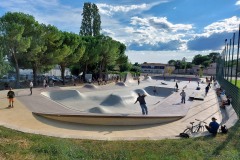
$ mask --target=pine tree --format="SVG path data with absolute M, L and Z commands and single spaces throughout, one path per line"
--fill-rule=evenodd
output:
M 101 23 L 101 16 L 100 18 L 98 7 L 94 4 L 92 4 L 88 2 L 89 3 L 84 3 L 83 11 L 82 16 L 83 16 L 82 23 L 80 28 L 80 32 L 79 34 L 83 36 L 96 36 L 100 35 Z

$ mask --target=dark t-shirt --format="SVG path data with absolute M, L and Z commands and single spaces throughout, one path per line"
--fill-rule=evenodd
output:
M 219 126 L 219 124 L 215 121 L 211 122 L 210 122 L 209 126 L 212 127 L 210 129 L 211 133 L 217 133 Z
M 9 91 L 7 94 L 8 98 L 14 98 L 15 97 L 15 93 L 13 91 Z
M 137 100 L 137 102 L 138 100 L 140 104 L 146 104 L 145 99 L 145 95 L 142 95 L 138 97 Z

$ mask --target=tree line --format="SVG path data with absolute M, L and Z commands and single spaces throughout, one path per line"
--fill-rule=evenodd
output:
M 220 53 L 212 52 L 207 55 L 203 55 L 199 54 L 194 56 L 192 60 L 192 62 L 186 62 L 186 59 L 184 58 L 181 60 L 173 60 L 173 59 L 168 61 L 169 66 L 170 65 L 174 65 L 176 69 L 187 69 L 192 68 L 193 65 L 200 65 L 204 68 L 208 67 L 211 63 L 216 63 L 217 59 L 220 55 Z
M 3 59 L 7 55 L 8 60 L 15 70 L 16 74 L 16 85 L 19 86 L 19 77 L 20 79 L 19 69 L 32 69 L 34 82 L 36 83 L 38 73 L 43 73 L 50 70 L 56 65 L 60 65 L 61 75 L 64 84 L 65 80 L 64 75 L 66 67 L 75 69 L 75 74 L 79 74 L 80 72 L 87 73 L 92 73 L 97 74 L 100 78 L 105 73 L 116 68 L 117 67 L 120 71 L 129 70 L 129 65 L 128 58 L 125 54 L 126 46 L 118 41 L 112 39 L 111 37 L 100 34 L 101 24 L 101 20 L 96 4 L 84 3 L 82 24 L 80 28 L 80 33 L 78 34 L 62 31 L 52 25 L 41 24 L 36 21 L 34 17 L 28 14 L 17 12 L 8 12 L 0 18 L 0 66 L 5 68 L 9 67 Z

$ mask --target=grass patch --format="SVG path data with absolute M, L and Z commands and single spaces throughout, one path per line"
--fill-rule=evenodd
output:
M 131 141 L 108 141 L 86 140 L 67 139 L 50 137 L 38 135 L 24 133 L 1 127 L 0 128 L 0 159 L 15 160 L 31 159 L 42 160 L 48 159 L 70 160 L 81 159 L 90 160 L 94 159 L 113 160 L 129 160 L 127 159 L 136 160 L 172 160 L 213 159 L 211 160 L 220 159 L 228 160 L 233 159 L 240 159 L 240 155 L 239 151 L 240 145 L 240 123 L 238 122 L 234 127 L 230 129 L 227 135 L 219 134 L 215 137 L 203 137 L 186 139 L 170 140 L 171 139 L 152 141 L 153 140 Z
M 237 83 L 236 85 L 239 89 L 240 87 L 240 80 L 237 80 Z M 234 86 L 235 84 L 235 79 L 231 81 L 230 79 L 229 82 L 231 82 Z

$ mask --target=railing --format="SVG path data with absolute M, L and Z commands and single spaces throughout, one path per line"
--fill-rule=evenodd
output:
M 222 52 L 220 57 L 218 57 L 217 64 L 216 77 L 218 81 L 222 88 L 226 91 L 226 95 L 230 96 L 232 100 L 232 105 L 239 117 L 240 115 L 240 88 L 237 87 L 237 83 L 240 83 L 239 71 L 239 56 L 240 30 L 240 26 L 239 24 L 238 39 L 237 37 L 238 42 L 237 49 L 235 44 L 234 46 L 235 38 L 235 32 L 233 35 L 232 39 L 230 39 L 230 44 L 227 43 L 227 39 L 225 39 L 225 47 Z M 235 74 L 233 74 L 233 70 L 235 70 Z M 233 49 L 236 48 L 235 50 Z

